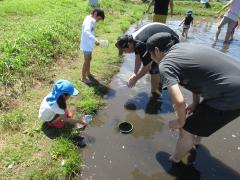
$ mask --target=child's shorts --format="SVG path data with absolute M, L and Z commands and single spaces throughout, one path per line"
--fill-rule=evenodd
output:
M 183 129 L 192 134 L 197 135 L 201 137 L 207 137 L 209 136 L 233 120 L 240 116 L 240 109 L 234 110 L 219 110 L 211 107 L 207 104 L 208 103 L 203 101 L 203 102 L 199 104 L 193 114 L 188 117 L 184 126 Z
M 228 17 L 224 16 L 220 23 L 218 27 L 219 28 L 223 27 L 226 23 L 227 25 L 227 32 L 231 32 L 236 22 Z
M 190 27 L 190 25 L 183 25 L 183 29 L 189 29 Z
M 91 55 L 92 53 L 92 51 L 84 51 L 82 52 L 86 55 Z
M 48 123 L 49 126 L 54 127 L 58 129 L 60 129 L 64 127 L 64 122 L 61 121 L 53 122 L 56 118 L 60 116 L 59 114 L 56 114 L 54 118 L 50 121 Z M 67 117 L 70 118 L 74 117 L 73 116 L 73 113 L 70 111 L 67 112 Z

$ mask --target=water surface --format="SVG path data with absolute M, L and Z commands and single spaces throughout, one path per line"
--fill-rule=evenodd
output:
M 240 123 L 239 118 L 226 126 L 214 134 L 209 138 L 204 139 L 198 151 L 196 163 L 194 166 L 187 166 L 183 164 L 179 172 L 172 169 L 171 164 L 167 161 L 169 156 L 174 150 L 177 139 L 177 132 L 170 132 L 168 128 L 168 121 L 176 119 L 168 93 L 164 90 L 162 99 L 155 99 L 150 97 L 150 93 L 149 74 L 141 79 L 134 88 L 130 89 L 125 85 L 132 73 L 134 65 L 134 55 L 129 54 L 125 56 L 119 73 L 115 76 L 110 85 L 110 92 L 104 96 L 107 102 L 106 108 L 100 110 L 90 126 L 84 133 L 89 144 L 83 152 L 84 164 L 82 174 L 76 177 L 76 179 L 91 180 L 144 180 L 197 179 L 240 179 L 240 168 L 238 164 L 240 159 L 240 133 L 239 135 Z M 211 45 L 216 31 L 217 24 L 213 22 L 199 21 L 190 29 L 188 40 L 182 39 L 184 41 L 201 44 L 218 49 L 223 52 L 239 58 L 240 54 L 239 48 L 240 44 L 239 40 L 232 41 L 230 45 L 223 45 L 224 30 L 220 35 L 219 40 L 215 45 Z M 119 123 L 125 121 L 132 122 L 134 128 L 132 134 L 121 134 L 117 127 Z M 166 23 L 180 34 L 181 28 L 179 27 L 180 21 L 176 20 L 171 20 Z M 187 102 L 191 103 L 191 95 L 188 91 L 183 89 L 183 92 Z M 125 108 L 126 103 L 133 103 L 137 110 L 129 110 Z M 138 25 L 129 28 L 129 32 L 133 32 Z M 240 37 L 238 31 L 234 37 Z M 143 24 L 149 22 L 144 20 Z

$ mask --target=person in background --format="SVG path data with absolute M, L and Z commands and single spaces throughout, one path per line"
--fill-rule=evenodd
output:
M 47 122 L 49 126 L 54 127 L 59 129 L 64 127 L 64 123 L 66 122 L 71 123 L 79 123 L 85 126 L 88 124 L 83 120 L 74 121 L 72 118 L 73 117 L 73 113 L 68 110 L 66 101 L 72 96 L 74 96 L 78 95 L 79 91 L 75 88 L 71 82 L 67 80 L 58 80 L 54 85 L 53 89 L 52 90 L 43 100 L 40 106 L 39 112 L 39 116 L 38 116 L 43 122 Z
M 220 23 L 218 26 L 218 29 L 216 33 L 215 40 L 216 42 L 218 39 L 218 37 L 221 31 L 221 29 L 226 23 L 227 25 L 227 31 L 225 37 L 224 43 L 228 43 L 230 38 L 231 32 L 235 24 L 238 20 L 238 18 L 240 14 L 240 1 L 238 0 L 231 0 L 218 12 L 216 13 L 218 14 L 227 8 L 230 7 L 227 13 L 225 14 Z
M 169 93 L 177 115 L 177 119 L 169 121 L 169 129 L 174 130 L 179 129 L 179 137 L 177 142 L 175 151 L 169 159 L 174 163 L 179 163 L 188 152 L 195 148 L 200 142 L 201 137 L 207 137 L 209 136 L 235 119 L 240 116 L 240 80 L 240 62 L 236 59 L 212 48 L 190 43 L 180 43 L 176 44 L 173 36 L 168 33 L 156 33 L 147 40 L 147 49 L 150 53 L 153 60 L 159 64 L 159 71 L 163 88 L 167 88 Z M 181 90 L 180 85 L 192 92 L 192 104 L 187 106 Z
M 239 25 L 239 21 L 240 21 L 239 19 L 235 24 L 231 32 L 230 39 L 229 37 L 229 41 L 232 41 L 233 39 L 234 34 L 236 29 Z
M 205 8 L 211 8 L 211 5 L 209 4 L 209 0 L 203 0 L 199 1 L 203 4 L 204 4 Z
M 155 22 L 166 23 L 168 12 L 168 8 L 170 3 L 171 13 L 171 17 L 173 14 L 173 9 L 174 5 L 173 0 L 151 0 L 148 7 L 146 11 L 146 13 L 149 13 L 150 10 L 152 5 L 154 5 L 154 11 L 153 22 Z
M 183 27 L 182 36 L 187 38 L 188 34 L 188 30 L 190 29 L 190 24 L 194 24 L 193 23 L 192 11 L 190 10 L 185 14 L 187 15 L 180 24 L 179 26 L 181 26 L 183 23 Z
M 118 38 L 116 43 L 115 46 L 123 52 L 126 53 L 134 53 L 135 51 L 135 63 L 134 72 L 129 79 L 128 84 L 129 87 L 134 87 L 138 80 L 144 76 L 148 71 L 151 75 L 151 92 L 153 96 L 159 96 L 161 93 L 161 88 L 159 88 L 160 80 L 158 64 L 152 61 L 150 55 L 147 51 L 146 46 L 146 42 L 149 37 L 156 33 L 163 32 L 168 32 L 177 38 L 176 39 L 179 43 L 179 38 L 177 34 L 170 28 L 166 25 L 161 23 L 155 23 L 157 22 L 154 23 L 150 23 L 144 26 L 135 32 L 129 35 L 124 35 Z
M 94 31 L 95 23 L 101 20 L 104 20 L 105 16 L 104 12 L 102 9 L 96 8 L 92 11 L 91 15 L 86 16 L 83 22 L 82 27 L 82 31 L 80 44 L 80 48 L 82 51 L 84 55 L 84 62 L 82 68 L 82 81 L 87 84 L 89 84 L 92 82 L 88 79 L 91 75 L 90 70 L 90 65 L 92 58 L 92 53 L 94 48 L 94 44 L 98 45 L 100 44 L 98 40 L 96 38 L 94 34 Z

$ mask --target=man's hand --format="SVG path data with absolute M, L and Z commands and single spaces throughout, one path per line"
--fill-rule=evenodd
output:
M 133 74 L 129 79 L 128 83 L 128 87 L 132 88 L 133 87 L 134 87 L 137 81 L 136 74 Z
M 178 129 L 182 128 L 182 126 L 180 125 L 178 120 L 172 120 L 170 121 L 169 122 L 169 127 L 172 131 Z
M 197 106 L 197 104 L 189 104 L 191 105 L 187 105 L 186 110 L 187 114 L 189 114 L 189 115 L 193 113 L 195 110 Z

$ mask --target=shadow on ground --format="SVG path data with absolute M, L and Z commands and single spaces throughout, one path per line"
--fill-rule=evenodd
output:
M 98 81 L 98 80 L 93 77 L 95 76 L 90 76 L 90 77 L 89 79 L 93 82 L 87 85 L 90 87 L 93 87 L 96 91 L 97 93 L 98 91 L 99 95 L 103 97 L 105 95 L 111 91 L 111 94 L 112 96 L 115 95 L 116 92 L 114 90 Z
M 48 123 L 46 122 L 42 124 L 42 128 L 41 128 L 43 132 L 47 137 L 51 139 L 55 139 L 55 138 L 63 136 L 66 137 L 72 136 L 71 135 L 73 129 L 72 125 L 66 124 L 65 124 L 64 128 L 59 129 L 52 127 L 48 126 Z
M 240 179 L 240 174 L 216 158 L 212 156 L 207 148 L 201 145 L 198 149 L 197 152 L 197 156 L 196 161 L 194 165 L 186 165 L 185 163 L 181 162 L 178 164 L 174 164 L 168 161 L 170 154 L 161 151 L 156 154 L 156 159 L 158 162 L 166 172 L 167 173 L 173 176 L 178 180 L 189 180 L 210 179 L 214 179 L 223 180 L 228 179 L 235 180 Z
M 59 129 L 52 127 L 48 126 L 47 122 L 44 122 L 42 126 L 42 130 L 43 132 L 48 138 L 53 139 L 60 137 L 64 137 L 72 141 L 72 143 L 76 145 L 77 147 L 82 148 L 86 146 L 88 142 L 94 142 L 94 140 L 90 138 L 92 137 L 87 137 L 80 135 L 80 132 L 74 133 L 74 131 L 73 126 L 69 124 L 65 124 L 64 127 L 64 128 Z

